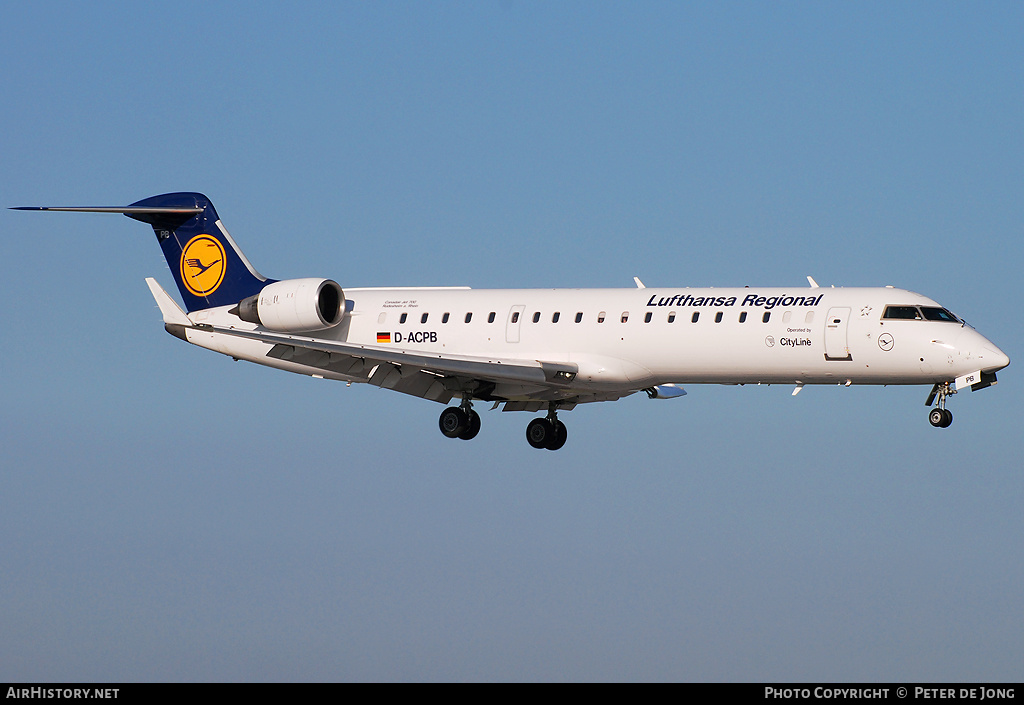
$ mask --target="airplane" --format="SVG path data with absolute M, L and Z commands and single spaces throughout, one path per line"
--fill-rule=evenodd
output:
M 328 278 L 270 279 L 258 273 L 229 234 L 209 199 L 200 193 L 181 192 L 153 196 L 123 207 L 20 207 L 15 210 L 118 213 L 152 226 L 185 306 L 183 310 L 153 278 L 146 279 L 168 332 L 177 338 L 231 357 L 313 377 L 373 385 L 447 405 L 438 418 L 443 436 L 470 441 L 482 428 L 473 402 L 490 402 L 506 411 L 548 412 L 530 421 L 525 434 L 532 448 L 558 450 L 567 442 L 567 429 L 557 414 L 583 403 L 611 401 L 642 391 L 654 400 L 685 396 L 684 384 L 793 384 L 795 396 L 805 385 L 932 385 L 926 401 L 931 426 L 945 428 L 953 422 L 946 399 L 962 389 L 980 390 L 997 383 L 996 372 L 1010 364 L 1006 353 L 931 298 L 898 288 L 823 288 L 808 276 L 809 288 L 727 288 L 647 287 L 636 277 L 634 289 L 533 289 L 475 290 L 468 287 L 345 288 Z

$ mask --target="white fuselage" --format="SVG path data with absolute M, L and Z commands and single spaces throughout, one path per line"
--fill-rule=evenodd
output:
M 695 289 L 686 288 L 481 290 L 461 289 L 346 289 L 347 313 L 340 325 L 304 336 L 420 353 L 570 363 L 580 369 L 570 388 L 599 400 L 666 383 L 931 384 L 947 382 L 972 371 L 1000 369 L 1008 364 L 1008 356 L 975 330 L 958 322 L 882 319 L 886 305 L 939 306 L 935 301 L 912 292 L 887 287 L 774 289 L 765 288 Z M 267 357 L 271 344 L 189 329 L 188 341 L 239 358 L 300 373 L 352 381 L 367 379 Z M 193 313 L 194 322 L 255 330 L 222 307 Z M 505 398 L 516 398 L 516 388 L 503 389 Z

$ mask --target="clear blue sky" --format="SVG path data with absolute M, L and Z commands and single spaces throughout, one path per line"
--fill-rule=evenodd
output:
M 1020 418 L 1024 201 L 1024 5 L 1011 2 L 534 3 L 513 1 L 456 3 L 18 3 L 6 8 L 0 31 L 0 205 L 123 204 L 170 190 L 204 191 L 254 264 L 269 277 L 330 276 L 345 286 L 597 287 L 647 285 L 771 286 L 894 284 L 930 295 L 969 320 L 1015 360 L 995 388 L 951 399 L 956 422 L 944 432 L 927 425 L 924 388 L 809 388 L 794 399 L 787 387 L 691 387 L 685 399 L 654 403 L 642 395 L 569 413 L 569 443 L 558 453 L 535 452 L 524 440 L 528 414 L 483 413 L 483 432 L 471 444 L 445 440 L 436 429 L 439 405 L 362 386 L 323 382 L 235 362 L 167 336 L 143 277 L 174 286 L 149 229 L 122 217 L 0 212 L 2 371 L 0 418 L 0 680 L 749 680 L 1020 681 L 1024 659 L 1024 483 Z

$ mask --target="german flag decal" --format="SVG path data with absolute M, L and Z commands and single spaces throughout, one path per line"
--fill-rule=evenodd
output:
M 377 343 L 391 343 L 391 334 L 388 332 L 377 332 Z

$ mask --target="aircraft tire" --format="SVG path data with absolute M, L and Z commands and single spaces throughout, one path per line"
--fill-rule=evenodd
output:
M 439 418 L 439 427 L 443 435 L 449 438 L 457 438 L 464 434 L 470 426 L 470 420 L 466 413 L 459 407 L 447 407 L 441 414 Z
M 936 407 L 929 412 L 929 421 L 932 426 L 939 428 L 946 428 L 950 426 L 953 420 L 952 412 L 946 409 L 941 409 Z
M 554 435 L 554 429 L 551 423 L 545 418 L 536 418 L 529 423 L 526 432 L 528 442 L 533 448 L 542 449 L 547 448 L 549 442 Z
M 567 438 L 567 428 L 563 422 L 556 420 L 553 425 L 553 431 L 550 440 L 545 446 L 546 449 L 554 451 L 560 449 L 565 445 Z
M 468 425 L 465 431 L 457 437 L 460 439 L 465 440 L 473 440 L 479 432 L 481 428 L 481 420 L 479 414 L 471 409 L 468 412 Z

